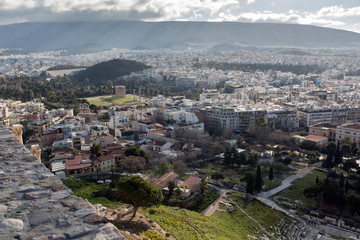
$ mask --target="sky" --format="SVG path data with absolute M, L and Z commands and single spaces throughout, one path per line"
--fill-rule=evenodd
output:
M 314 25 L 354 31 L 360 33 L 360 0 L 239 0 L 0 0 L 0 24 L 7 24 L 23 22 L 46 21 L 84 21 L 125 20 L 158 21 L 223 21 L 256 22 L 288 23 Z

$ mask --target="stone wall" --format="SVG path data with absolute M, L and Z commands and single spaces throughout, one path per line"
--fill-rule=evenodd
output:
M 31 239 L 35 240 L 56 239 L 94 239 L 98 240 L 107 239 L 124 239 L 118 230 L 110 223 L 106 223 L 105 219 L 99 216 L 93 207 L 87 203 L 84 199 L 74 196 L 71 190 L 67 188 L 64 184 L 41 163 L 37 162 L 36 160 L 24 146 L 19 143 L 10 130 L 0 123 L 0 240 L 15 239 Z

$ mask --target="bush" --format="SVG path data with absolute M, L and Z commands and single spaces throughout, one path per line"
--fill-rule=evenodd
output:
M 212 174 L 211 177 L 211 178 L 215 180 L 224 179 L 225 177 L 223 173 L 219 172 L 216 172 Z

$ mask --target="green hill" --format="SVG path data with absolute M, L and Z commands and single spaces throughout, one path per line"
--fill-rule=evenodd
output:
M 140 62 L 131 60 L 119 59 L 114 59 L 109 61 L 108 61 L 93 65 L 93 66 L 89 67 L 84 70 L 77 73 L 74 77 L 77 81 L 82 82 L 87 78 L 89 79 L 89 83 L 93 85 L 100 84 L 107 80 L 114 80 L 118 77 L 127 75 L 134 72 L 142 71 L 150 67 Z

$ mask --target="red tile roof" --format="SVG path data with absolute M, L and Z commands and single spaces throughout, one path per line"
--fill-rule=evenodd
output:
M 191 185 L 195 185 L 199 183 L 199 181 L 200 183 L 202 179 L 198 177 L 192 176 L 191 176 L 183 183 Z
M 154 140 L 153 145 L 160 146 L 162 146 L 166 144 L 166 142 L 164 141 L 155 141 Z

